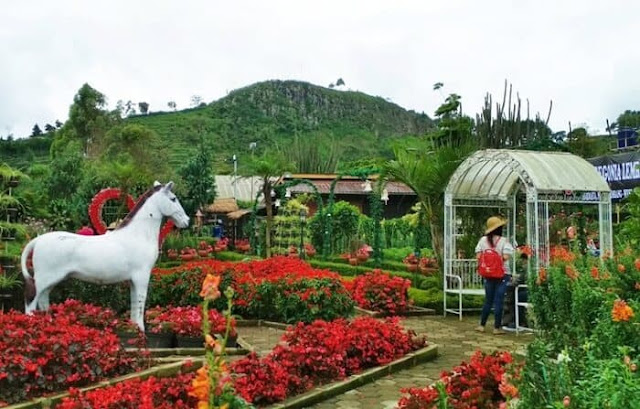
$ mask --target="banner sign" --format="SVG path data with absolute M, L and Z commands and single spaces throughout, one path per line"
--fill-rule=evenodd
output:
M 640 151 L 635 151 L 608 156 L 604 156 L 588 159 L 588 161 L 594 165 L 596 169 L 603 177 L 607 182 L 611 190 L 611 197 L 612 201 L 618 201 L 624 199 L 632 192 L 633 188 L 640 185 Z

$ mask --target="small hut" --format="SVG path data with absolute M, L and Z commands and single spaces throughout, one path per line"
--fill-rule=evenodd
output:
M 238 208 L 235 198 L 221 198 L 216 200 L 205 208 L 205 223 L 213 225 L 211 235 L 218 237 L 228 237 L 233 241 L 243 236 L 242 232 L 242 228 L 252 210 Z

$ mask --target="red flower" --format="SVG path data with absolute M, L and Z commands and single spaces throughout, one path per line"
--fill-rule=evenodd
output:
M 354 300 L 361 308 L 393 314 L 401 313 L 405 311 L 409 308 L 411 301 L 408 296 L 408 290 L 411 284 L 410 280 L 392 276 L 377 269 L 373 271 L 357 277 L 353 282 L 350 291 Z
M 26 315 L 15 312 L 0 314 L 0 352 L 0 373 L 8 376 L 0 376 L 0 401 L 15 403 L 46 394 L 63 390 L 71 386 L 82 386 L 93 383 L 101 379 L 126 374 L 142 367 L 143 362 L 138 357 L 128 354 L 122 347 L 117 337 L 109 330 L 90 328 L 79 323 L 77 315 L 64 316 L 59 312 L 67 308 L 72 309 L 73 303 L 65 303 L 65 305 L 54 307 L 55 318 L 50 315 L 41 313 Z

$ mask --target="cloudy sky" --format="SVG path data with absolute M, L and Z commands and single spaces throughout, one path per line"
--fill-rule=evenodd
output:
M 587 125 L 593 132 L 604 129 L 606 119 L 614 120 L 625 109 L 640 110 L 640 2 L 631 0 L 543 0 L 533 1 L 521 0 L 323 1 L 112 0 L 108 1 L 20 0 L 3 5 L 0 12 L 0 137 L 13 132 L 17 138 L 28 135 L 33 124 L 65 120 L 74 94 L 85 81 L 105 94 L 113 108 L 118 99 L 149 102 L 151 111 L 166 110 L 168 101 L 175 100 L 179 108 L 188 107 L 191 95 L 200 95 L 207 102 L 223 97 L 230 90 L 267 79 L 299 79 L 325 86 L 342 76 L 349 88 L 384 97 L 406 108 L 432 114 L 447 93 L 454 92 L 462 95 L 464 112 L 472 115 L 480 109 L 486 92 L 501 96 L 505 78 L 510 81 L 523 98 L 529 98 L 532 112 L 546 112 L 551 99 L 554 105 L 550 124 L 555 131 L 568 129 L 568 122 Z M 442 93 L 432 91 L 435 82 L 445 83 Z

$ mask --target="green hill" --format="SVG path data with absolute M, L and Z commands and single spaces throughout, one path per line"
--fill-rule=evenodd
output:
M 432 126 L 432 121 L 425 115 L 406 110 L 381 98 L 358 92 L 334 90 L 299 81 L 266 81 L 233 91 L 226 96 L 203 107 L 175 112 L 165 112 L 133 117 L 127 120 L 142 124 L 156 131 L 160 137 L 162 148 L 169 150 L 172 164 L 179 165 L 197 149 L 197 144 L 201 134 L 214 148 L 215 160 L 219 165 L 236 153 L 241 158 L 250 155 L 250 142 L 256 142 L 258 150 L 276 146 L 283 147 L 290 145 L 296 135 L 302 139 L 313 138 L 316 143 L 325 148 L 332 144 L 338 144 L 342 161 L 390 154 L 390 141 L 408 135 L 422 134 Z
M 336 145 L 340 161 L 345 161 L 391 155 L 390 145 L 393 140 L 404 136 L 423 134 L 432 127 L 432 120 L 426 115 L 409 111 L 380 97 L 375 97 L 359 92 L 335 90 L 303 82 L 274 80 L 257 83 L 234 91 L 222 98 L 201 107 L 173 112 L 159 112 L 129 117 L 125 121 L 142 124 L 154 130 L 159 136 L 158 146 L 149 146 L 149 154 L 158 148 L 168 151 L 170 164 L 174 167 L 178 167 L 197 150 L 201 137 L 213 148 L 214 159 L 219 171 L 229 170 L 229 159 L 234 153 L 242 160 L 251 154 L 249 147 L 252 142 L 257 142 L 256 154 L 267 148 L 290 146 L 295 138 L 309 142 L 309 138 L 324 151 Z M 12 166 L 23 167 L 34 160 L 40 162 L 48 160 L 47 154 L 50 144 L 50 138 L 28 138 L 0 144 L 0 156 Z

